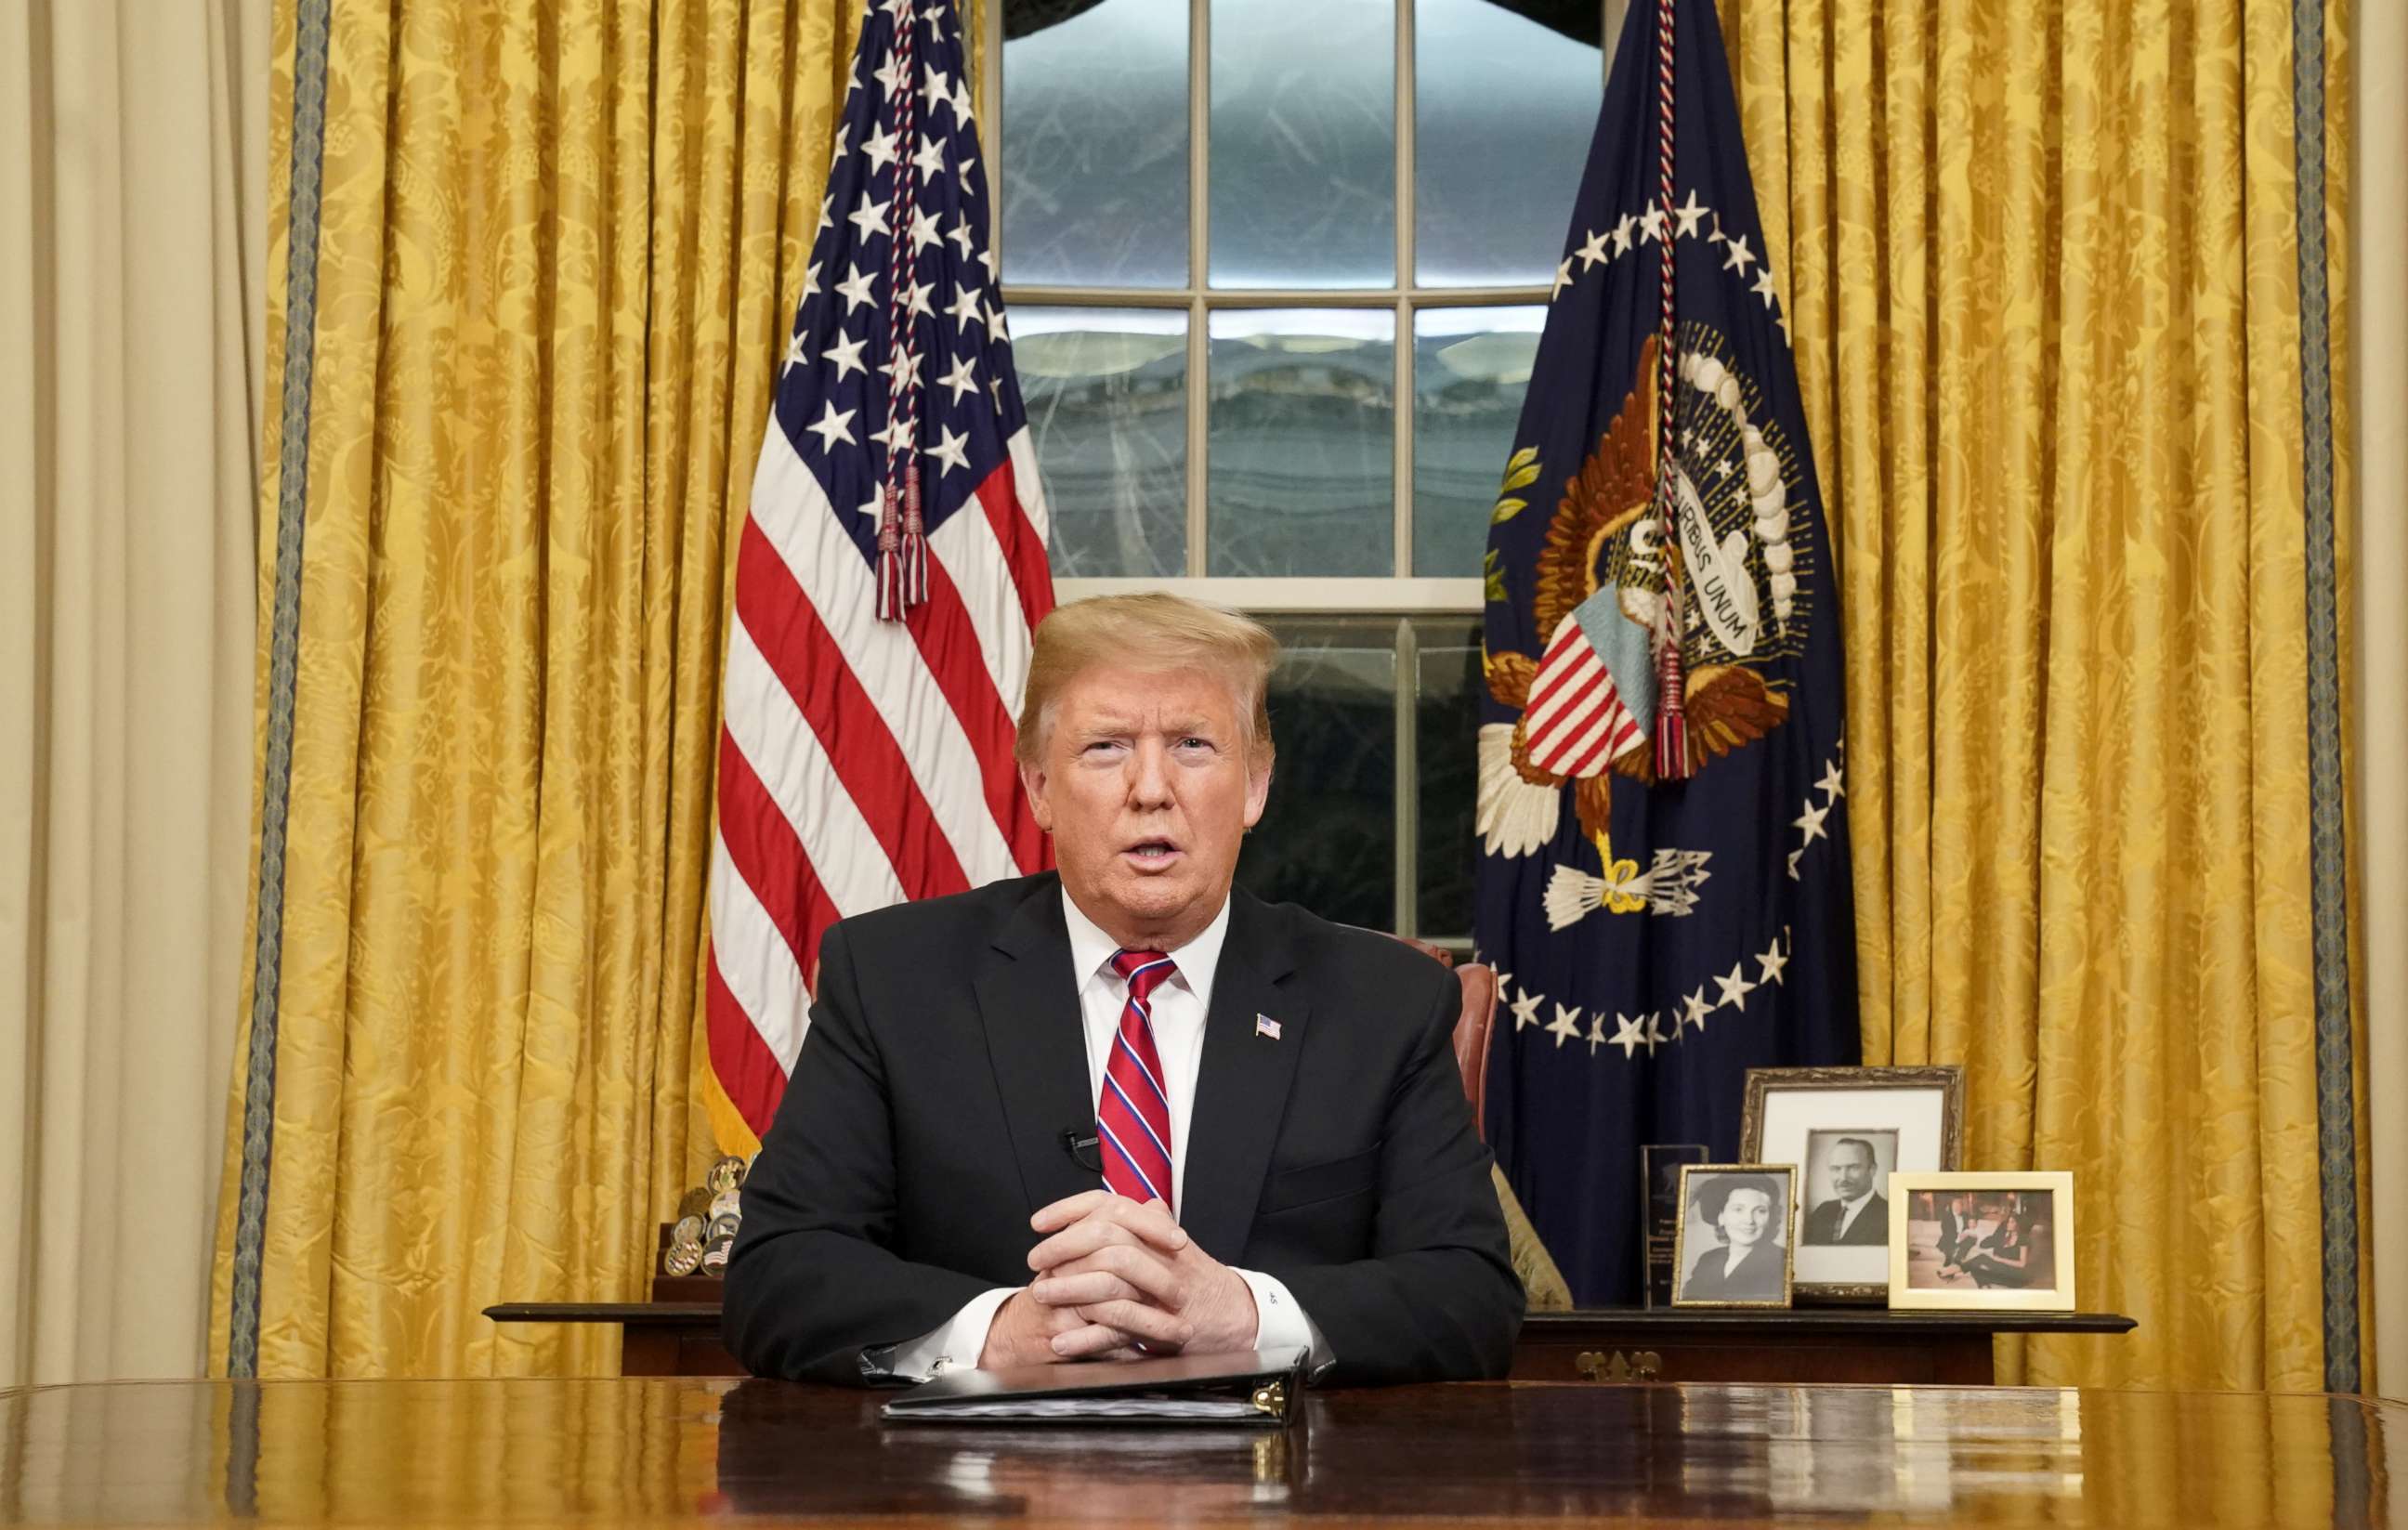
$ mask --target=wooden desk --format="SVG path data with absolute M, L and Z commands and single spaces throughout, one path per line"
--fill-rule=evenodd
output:
M 2408 1408 L 2344 1396 L 1976 1389 L 1492 1383 L 1309 1394 L 1299 1424 L 1284 1431 L 882 1424 L 876 1395 L 752 1380 L 610 1379 L 584 1380 L 116 1383 L 0 1393 L 0 1523 L 33 1524 L 466 1525 L 724 1525 L 728 1518 L 918 1525 L 1010 1517 L 1034 1524 L 1157 1522 L 1364 1524 L 1478 1517 L 1490 1525 L 1607 1517 L 1688 1525 L 2044 1523 L 2074 1527 L 2408 1525 L 2385 1499 L 2394 1443 L 2408 1451 Z
M 1511 1376 L 1516 1380 L 1712 1381 L 1985 1385 L 1993 1381 L 1993 1336 L 2012 1331 L 2117 1335 L 2133 1329 L 2134 1320 L 2115 1314 L 1894 1312 L 1871 1308 L 1822 1308 L 1776 1312 L 1738 1312 L 1712 1309 L 1615 1309 L 1533 1314 L 1526 1319 Z M 628 1376 L 735 1376 L 744 1372 L 718 1341 L 718 1303 L 688 1301 L 624 1304 L 502 1304 L 484 1310 L 494 1322 L 606 1322 L 624 1324 L 622 1373 Z

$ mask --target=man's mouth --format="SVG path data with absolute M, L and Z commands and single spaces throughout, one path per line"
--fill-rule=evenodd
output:
M 1149 838 L 1133 842 L 1123 851 L 1125 859 L 1142 869 L 1158 869 L 1168 867 L 1175 862 L 1180 854 L 1178 848 L 1167 838 Z

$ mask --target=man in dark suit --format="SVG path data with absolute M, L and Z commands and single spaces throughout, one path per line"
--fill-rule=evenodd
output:
M 1878 1157 L 1871 1142 L 1862 1137 L 1843 1137 L 1834 1144 L 1827 1165 L 1833 1197 L 1813 1207 L 1807 1216 L 1802 1242 L 1812 1245 L 1887 1245 L 1889 1221 L 1886 1198 L 1873 1191 Z
M 1523 1309 L 1500 1213 L 1450 1046 L 1460 992 L 1445 969 L 1398 943 L 1232 891 L 1239 844 L 1267 799 L 1272 754 L 1264 694 L 1275 645 L 1254 622 L 1165 594 L 1074 602 L 1039 625 L 1017 746 L 1023 779 L 1061 869 L 842 922 L 824 940 L 810 1026 L 776 1120 L 743 1190 L 743 1223 L 728 1266 L 722 1331 L 732 1351 L 757 1374 L 849 1381 L 913 1380 L 952 1369 L 1299 1345 L 1340 1381 L 1367 1382 L 1502 1375 Z

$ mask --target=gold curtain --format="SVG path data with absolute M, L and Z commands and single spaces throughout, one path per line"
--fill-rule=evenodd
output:
M 271 917 L 274 1107 L 256 1288 L 261 1376 L 608 1371 L 616 1341 L 595 1327 L 495 1327 L 479 1310 L 494 1301 L 640 1297 L 657 1221 L 696 1176 L 709 1134 L 690 1102 L 725 575 L 829 158 L 860 7 L 847 0 L 568 0 L 536 7 L 428 0 L 277 0 L 274 32 L 268 420 L 261 495 L 259 718 L 262 756 L 289 736 L 290 791 Z M 244 1094 L 259 973 L 244 985 L 212 1297 L 211 1368 L 228 1364 L 245 1141 Z M 281 505 L 299 495 L 297 664 L 290 705 L 271 694 Z M 307 161 L 314 115 L 294 105 L 322 69 L 322 169 L 296 206 L 292 168 L 297 116 Z M 313 292 L 291 289 L 287 256 L 314 236 Z M 287 483 L 287 445 L 307 481 Z
M 1721 0 L 1747 134 L 1841 557 L 1848 661 L 1851 802 L 1867 1062 L 1961 1062 L 1969 1079 L 1968 1166 L 2074 1170 L 2080 1304 L 2138 1318 L 2132 1336 L 2002 1346 L 2002 1380 L 2310 1390 L 2323 1384 L 2319 1182 L 2310 928 L 2301 326 L 2291 0 Z M 2332 312 L 2345 313 L 2349 0 L 2327 4 L 2323 154 Z M 2335 391 L 2340 503 L 2348 504 L 2346 391 Z M 2332 376 L 2349 376 L 2337 324 Z

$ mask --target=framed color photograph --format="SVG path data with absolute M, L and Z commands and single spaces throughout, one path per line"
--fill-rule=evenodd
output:
M 1892 1308 L 1928 1310 L 2073 1310 L 2074 1302 L 2072 1174 L 2061 1170 L 1896 1174 L 1888 1181 L 1891 1223 L 1889 1300 Z
M 1794 1165 L 1798 1237 L 1794 1266 L 1794 1287 L 1799 1300 L 1880 1303 L 1889 1291 L 1889 1206 L 1885 1189 L 1890 1174 L 1954 1171 L 1960 1164 L 1963 1079 L 1960 1067 L 1749 1069 L 1745 1080 L 1741 1156 L 1754 1162 Z
M 1790 1256 L 1794 1240 L 1795 1170 L 1787 1165 L 1683 1165 L 1679 1171 L 1684 1214 L 1677 1232 L 1671 1306 L 1679 1307 L 1738 1308 L 1787 1308 L 1791 1297 Z

